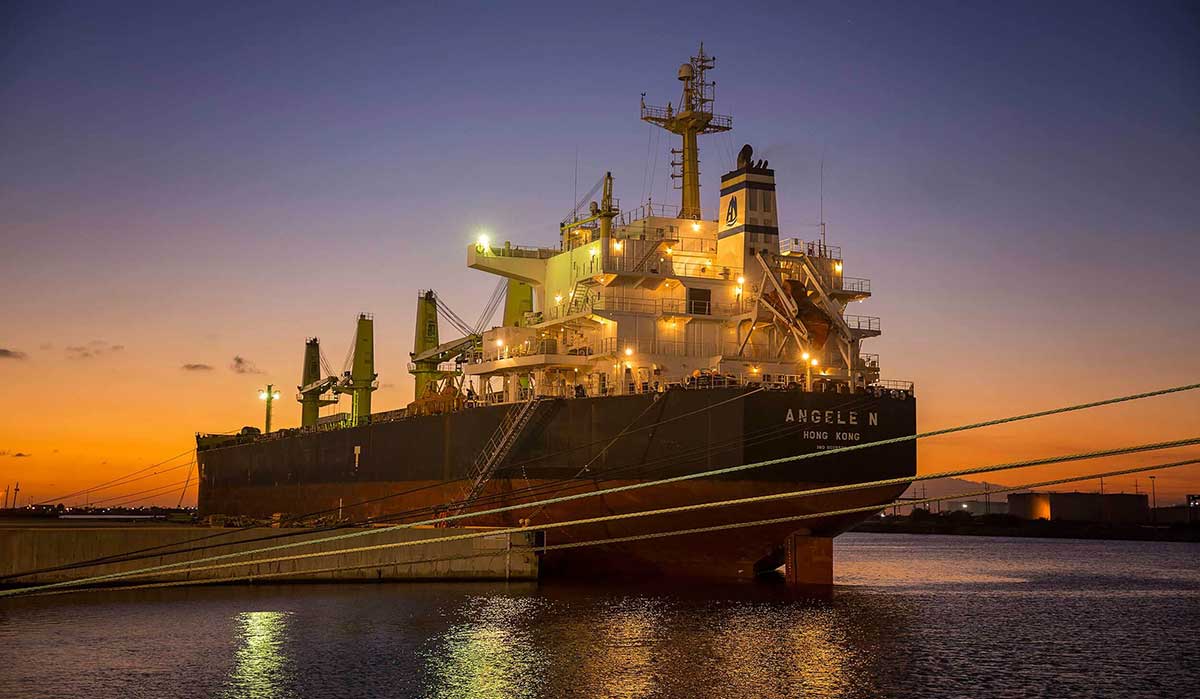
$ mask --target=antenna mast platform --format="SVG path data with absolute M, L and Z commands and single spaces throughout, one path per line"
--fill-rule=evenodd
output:
M 645 105 L 644 92 L 641 107 L 641 119 L 682 137 L 682 149 L 672 149 L 673 155 L 681 155 L 680 161 L 672 161 L 673 168 L 679 168 L 678 172 L 672 171 L 672 178 L 680 181 L 681 197 L 680 218 L 701 219 L 698 146 L 697 135 L 728 131 L 732 129 L 732 117 L 712 113 L 716 83 L 705 79 L 706 71 L 715 67 L 715 58 L 705 54 L 702 42 L 698 54 L 679 67 L 678 78 L 683 84 L 683 92 L 678 107 L 670 103 L 663 107 Z

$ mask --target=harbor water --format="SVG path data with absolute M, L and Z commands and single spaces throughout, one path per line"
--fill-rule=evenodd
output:
M 0 697 L 437 697 L 1062 697 L 1194 697 L 1200 673 L 1200 546 L 1192 544 L 851 533 L 836 540 L 836 589 L 832 601 L 796 598 L 779 585 L 668 586 L 448 583 L 274 585 L 117 591 L 0 600 Z

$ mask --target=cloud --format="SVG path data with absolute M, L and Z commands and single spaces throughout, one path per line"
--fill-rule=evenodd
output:
M 234 372 L 240 374 L 261 374 L 265 372 L 258 369 L 256 365 L 251 361 L 239 355 L 235 355 L 229 367 Z
M 11 452 L 7 450 L 0 450 L 0 457 L 7 456 L 14 458 L 24 458 L 31 457 L 32 454 L 21 452 Z
M 112 344 L 99 340 L 93 340 L 85 345 L 75 345 L 66 347 L 65 352 L 68 359 L 88 359 L 108 354 L 119 352 L 125 349 L 124 345 L 116 344 Z
M 181 366 L 181 370 L 193 372 L 203 372 L 212 371 L 214 367 L 205 363 L 186 363 Z
M 0 359 L 6 359 L 23 360 L 28 358 L 27 354 L 23 352 L 5 348 L 0 348 Z

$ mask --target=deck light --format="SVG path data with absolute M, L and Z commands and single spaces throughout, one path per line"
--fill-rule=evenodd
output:
M 673 253 L 673 247 L 669 246 L 666 249 L 666 254 L 668 255 L 672 255 Z
M 622 246 L 622 245 L 621 241 L 617 240 L 613 243 L 614 250 L 619 252 L 621 250 Z
M 485 233 L 480 233 L 477 240 L 477 244 L 480 250 L 485 251 L 489 249 L 489 244 L 490 240 L 488 235 Z
M 812 366 L 816 367 L 819 363 L 817 359 L 813 358 L 810 362 Z
M 694 222 L 690 225 L 692 225 L 692 230 L 697 233 L 700 229 L 700 225 L 698 222 Z
M 745 281 L 745 280 L 744 276 L 739 276 L 737 279 L 737 284 L 740 286 L 744 285 Z
M 633 349 L 630 347 L 626 347 L 624 351 L 626 356 L 631 356 L 633 353 Z
M 561 303 L 563 298 L 561 294 L 556 294 L 554 298 L 555 298 L 555 302 L 556 304 L 560 304 Z
M 839 273 L 842 271 L 843 266 L 841 262 L 835 262 L 834 267 L 835 271 Z
M 496 347 L 502 347 L 505 345 L 504 344 L 503 340 L 499 339 L 498 338 L 495 342 Z
M 802 355 L 802 359 L 807 362 L 810 358 L 810 354 L 808 352 L 804 352 Z

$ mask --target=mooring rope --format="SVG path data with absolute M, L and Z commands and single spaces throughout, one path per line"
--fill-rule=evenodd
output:
M 1042 459 L 960 469 L 932 474 L 834 486 L 720 501 L 625 513 L 521 527 L 504 528 L 411 541 L 363 546 L 203 566 L 195 564 L 344 539 L 360 535 L 384 532 L 404 527 L 397 526 L 302 541 L 199 559 L 155 566 L 0 592 L 0 596 L 4 596 L 55 588 L 84 585 L 111 579 L 141 577 L 162 570 L 184 568 L 180 573 L 188 573 L 247 565 L 254 565 L 417 545 L 561 528 L 619 520 L 653 516 L 787 498 L 794 498 L 896 485 L 915 481 L 999 471 L 1045 464 L 1105 457 L 1199 444 L 1200 437 L 1186 439 L 1087 452 Z M 874 505 L 863 511 L 873 511 L 890 505 Z
M 790 498 L 796 498 L 881 487 L 914 481 L 1000 471 L 1045 464 L 1089 459 L 1192 445 L 1200 443 L 1200 437 L 1101 451 L 1095 451 L 1045 459 L 961 469 L 922 476 L 850 484 L 725 500 L 607 515 L 534 525 L 493 529 L 418 540 L 361 546 L 201 566 L 188 566 L 179 572 L 189 573 L 248 565 L 256 565 L 412 546 L 421 544 L 456 541 L 508 534 L 539 531 L 665 515 Z M 299 545 L 321 543 L 328 539 L 316 539 L 294 544 Z M 142 577 L 156 571 L 123 575 L 117 577 Z M 873 505 L 862 511 L 872 511 L 882 506 Z M 791 521 L 785 517 L 778 521 Z
M 760 520 L 576 542 L 518 549 L 525 551 L 540 552 L 637 541 L 768 525 L 828 517 L 884 510 L 890 507 L 913 506 L 963 498 L 989 495 L 1153 471 L 1200 463 L 1200 458 L 1169 463 L 1122 469 L 1063 478 L 913 500 L 895 501 L 881 504 Z M 380 563 L 338 566 L 316 569 L 249 573 L 210 579 L 165 581 L 133 585 L 47 590 L 54 585 L 16 590 L 33 596 L 66 594 L 84 591 L 117 591 L 195 585 L 210 585 L 252 581 L 260 579 L 326 573 L 451 560 L 462 560 L 500 555 L 498 551 L 484 553 L 462 554 Z M 475 533 L 476 535 L 426 539 L 387 546 L 422 545 L 457 539 L 493 536 L 537 530 L 535 527 Z M 327 555 L 384 547 L 376 546 L 321 553 Z M 257 562 L 242 562 L 232 565 L 250 565 Z M 182 570 L 185 573 L 206 568 Z
M 351 532 L 300 542 L 292 542 L 241 552 L 214 555 L 194 560 L 161 564 L 131 571 L 125 571 L 48 584 L 34 588 L 20 588 L 16 590 L 0 590 L 0 597 L 17 594 L 22 590 L 44 589 L 88 584 L 188 566 L 193 564 L 224 560 L 319 543 L 343 540 L 382 533 L 397 529 L 409 528 L 510 511 L 542 505 L 552 504 L 700 478 L 704 478 L 789 462 L 823 457 L 881 446 L 1061 414 L 1198 389 L 1200 385 L 1195 383 L 1018 415 L 860 444 L 682 475 L 673 477 L 618 486 L 543 500 L 447 516 L 386 527 Z M 551 522 L 536 527 L 542 529 L 550 528 Z
M 953 495 L 892 502 L 878 505 L 849 508 L 818 513 L 798 515 L 729 524 L 635 535 L 583 542 L 576 542 L 538 547 L 534 550 L 545 551 L 626 542 L 674 536 L 713 532 L 728 529 L 755 527 L 825 517 L 885 510 L 890 507 L 911 506 L 968 497 L 973 497 L 1045 487 L 1087 480 L 1134 474 L 1200 463 L 1199 458 L 1163 464 L 1131 468 L 1024 484 L 1017 486 L 1003 486 Z

